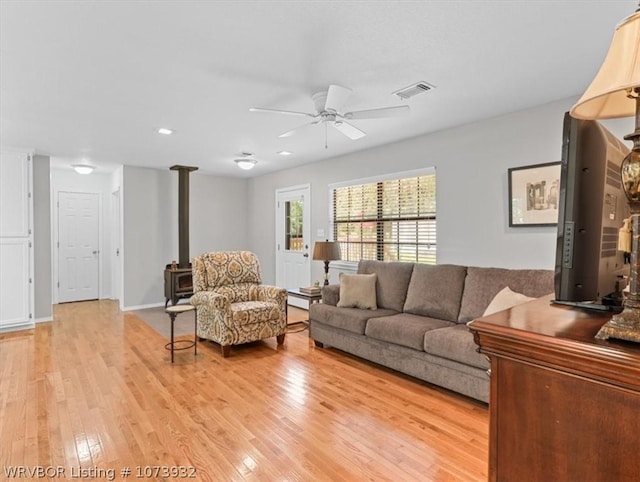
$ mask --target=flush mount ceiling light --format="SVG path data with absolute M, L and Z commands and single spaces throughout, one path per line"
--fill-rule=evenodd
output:
M 160 134 L 165 135 L 169 135 L 173 134 L 174 131 L 170 129 L 166 128 L 160 128 L 156 131 Z
M 278 151 L 277 154 L 284 156 L 289 156 L 293 154 L 292 152 L 284 150 L 280 151 Z
M 76 164 L 72 165 L 73 168 L 77 173 L 82 174 L 88 174 L 92 173 L 95 168 L 96 167 L 89 164 L 84 163 L 82 164 Z
M 257 163 L 258 162 L 254 159 L 250 159 L 245 158 L 241 159 L 235 159 L 234 161 L 238 166 L 239 167 L 244 170 L 249 170 L 253 168 Z

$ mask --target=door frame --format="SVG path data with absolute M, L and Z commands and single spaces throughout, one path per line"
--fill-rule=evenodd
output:
M 59 194 L 62 192 L 80 194 L 93 194 L 97 195 L 98 201 L 98 280 L 98 295 L 99 299 L 103 298 L 101 277 L 102 273 L 103 252 L 102 225 L 102 193 L 98 191 L 81 191 L 73 189 L 56 189 L 53 193 L 52 212 L 53 210 L 52 223 L 52 237 L 53 259 L 52 274 L 53 278 L 52 285 L 52 304 L 59 304 L 59 245 L 59 213 L 60 209 L 59 202 Z
M 119 306 L 122 307 L 123 299 L 123 265 L 122 261 L 123 257 L 122 234 L 122 201 L 121 190 L 119 187 L 111 192 L 111 238 L 110 253 L 107 260 L 111 263 L 111 299 L 119 301 Z
M 311 227 L 311 184 L 307 183 L 283 188 L 279 188 L 275 190 L 275 255 L 276 267 L 275 271 L 276 285 L 281 286 L 282 284 L 284 275 L 281 256 L 282 251 L 279 248 L 280 238 L 284 228 L 284 221 L 278 204 L 282 196 L 295 191 L 304 191 L 304 196 L 305 202 L 303 208 L 303 217 L 304 221 L 303 230 L 303 236 L 309 247 L 308 270 L 306 277 L 309 285 L 311 281 L 311 263 L 312 259 L 311 254 L 312 250 Z M 289 304 L 306 308 L 308 302 L 293 298 L 288 300 Z

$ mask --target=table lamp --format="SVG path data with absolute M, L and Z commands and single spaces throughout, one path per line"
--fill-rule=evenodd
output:
M 622 21 L 616 28 L 608 53 L 598 73 L 584 94 L 573 107 L 569 113 L 575 118 L 584 119 L 602 119 L 635 116 L 635 131 L 623 138 L 634 141 L 632 149 L 622 162 L 621 169 L 624 190 L 630 209 L 632 234 L 629 285 L 629 293 L 623 304 L 623 310 L 604 325 L 596 335 L 597 339 L 616 338 L 640 343 L 640 274 L 638 262 L 640 247 L 640 7 L 636 12 Z
M 325 241 L 320 241 L 315 243 L 312 259 L 324 261 L 324 286 L 329 285 L 329 262 L 333 260 L 340 260 L 341 258 L 340 246 L 338 242 L 331 242 L 327 240 Z

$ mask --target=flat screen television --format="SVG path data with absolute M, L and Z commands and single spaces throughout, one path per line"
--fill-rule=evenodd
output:
M 629 209 L 622 186 L 620 167 L 622 161 L 629 151 L 628 147 L 596 120 L 578 120 L 565 113 L 564 119 L 559 200 L 559 212 L 555 269 L 555 302 L 597 309 L 617 310 L 621 304 L 621 291 L 627 283 L 621 278 L 629 275 L 628 255 L 618 250 L 618 232 L 625 218 L 629 217 Z

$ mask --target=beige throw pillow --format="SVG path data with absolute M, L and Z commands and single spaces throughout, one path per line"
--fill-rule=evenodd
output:
M 536 299 L 523 294 L 512 291 L 509 287 L 505 287 L 495 296 L 485 311 L 482 316 L 486 316 L 527 302 Z
M 376 274 L 356 274 L 350 275 L 341 273 L 340 278 L 340 298 L 337 304 L 338 307 L 347 307 L 367 309 L 373 310 L 377 309 L 376 289 Z

